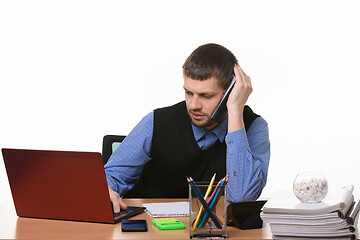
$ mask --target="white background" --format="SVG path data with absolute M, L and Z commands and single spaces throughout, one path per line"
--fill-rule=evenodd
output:
M 360 191 L 359 173 L 360 97 L 360 1 L 312 1 L 243 1 L 227 0 L 149 1 L 145 0 L 113 1 L 96 0 L 90 1 L 53 1 L 14 1 L 6 0 L 0 3 L 0 147 L 92 151 L 101 151 L 102 137 L 107 134 L 127 134 L 144 115 L 155 108 L 170 105 L 183 99 L 182 65 L 186 58 L 197 46 L 211 42 L 222 44 L 235 54 L 244 70 L 252 79 L 254 90 L 248 103 L 255 111 L 266 119 L 269 125 L 271 142 L 271 160 L 267 184 L 261 196 L 268 197 L 278 190 L 291 189 L 296 173 L 307 170 L 319 170 L 325 174 L 331 187 L 351 183 L 355 185 L 355 194 Z M 0 202 L 11 197 L 3 161 L 0 160 Z

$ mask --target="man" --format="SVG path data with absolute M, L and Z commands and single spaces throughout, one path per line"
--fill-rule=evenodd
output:
M 144 198 L 153 197 L 184 198 L 188 196 L 186 176 L 190 176 L 197 181 L 209 181 L 212 175 L 217 172 L 218 180 L 229 173 L 229 180 L 227 190 L 228 200 L 234 202 L 254 200 L 258 198 L 266 183 L 270 152 L 268 128 L 266 121 L 261 117 L 257 115 L 245 104 L 252 91 L 251 80 L 240 67 L 235 57 L 228 49 L 216 44 L 206 44 L 199 47 L 188 57 L 183 66 L 185 101 L 169 107 L 157 109 L 145 116 L 124 140 L 105 166 L 105 171 L 109 188 L 110 197 L 114 207 L 114 213 L 127 208 L 119 196 Z M 211 116 L 223 95 L 225 90 L 230 84 L 233 74 L 236 78 L 236 82 L 230 94 L 226 105 L 228 113 L 220 123 L 214 122 Z

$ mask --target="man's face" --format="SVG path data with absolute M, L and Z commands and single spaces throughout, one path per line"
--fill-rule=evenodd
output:
M 220 101 L 224 91 L 224 89 L 218 85 L 218 82 L 216 78 L 212 77 L 206 80 L 195 80 L 184 76 L 184 83 L 185 97 L 187 108 L 188 113 L 194 125 L 208 129 L 211 129 L 218 124 L 211 120 L 211 116 L 214 110 Z

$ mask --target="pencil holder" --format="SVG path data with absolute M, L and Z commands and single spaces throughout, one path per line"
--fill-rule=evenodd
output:
M 226 196 L 226 184 L 221 184 L 215 183 L 209 186 L 209 182 L 189 182 L 189 227 L 190 239 L 223 239 L 227 238 L 226 207 L 227 203 Z

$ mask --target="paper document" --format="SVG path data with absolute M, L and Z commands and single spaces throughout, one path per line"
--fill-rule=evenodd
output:
M 268 214 L 286 214 L 309 215 L 316 215 L 324 214 L 336 211 L 339 211 L 343 213 L 346 213 L 354 199 L 353 192 L 353 185 L 349 185 L 338 189 L 332 189 L 329 193 L 321 202 L 315 203 L 302 203 L 295 197 L 294 193 L 290 191 L 282 192 L 278 192 L 265 204 L 263 209 L 263 213 Z
M 189 216 L 189 203 L 187 202 L 167 202 L 165 203 L 148 203 L 142 204 L 145 208 L 146 206 L 146 211 L 153 217 L 176 217 Z
M 274 239 L 294 239 L 298 240 L 321 239 L 356 239 L 356 225 L 349 223 L 346 219 L 354 204 L 353 185 L 348 185 L 340 188 L 331 189 L 328 194 L 321 202 L 315 203 L 303 203 L 295 197 L 294 193 L 290 191 L 277 193 L 264 205 L 263 210 L 260 215 L 265 224 L 269 224 Z M 357 216 L 355 213 L 353 219 Z

